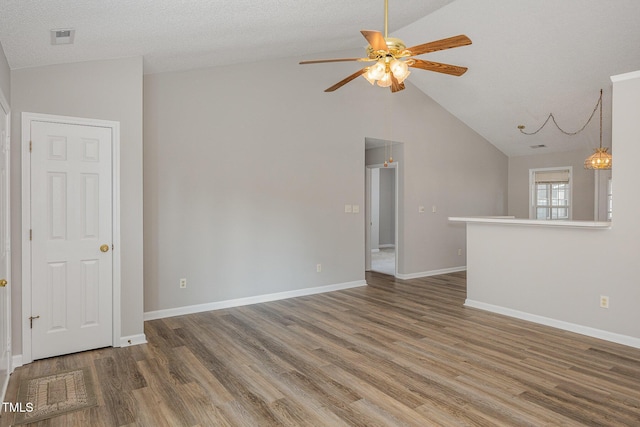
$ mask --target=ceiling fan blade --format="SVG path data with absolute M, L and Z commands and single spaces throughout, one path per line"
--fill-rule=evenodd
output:
M 367 30 L 361 30 L 362 35 L 365 37 L 374 51 L 382 50 L 388 52 L 388 47 L 385 40 L 383 36 L 379 31 Z
M 298 63 L 302 65 L 309 64 L 325 63 L 336 62 L 341 62 L 362 61 L 372 61 L 368 58 L 339 58 L 335 59 L 326 59 L 312 60 L 302 61 Z
M 391 90 L 393 94 L 394 93 L 402 90 L 406 88 L 405 87 L 404 83 L 400 83 L 392 73 L 390 74 L 392 83 L 390 87 Z
M 467 45 L 472 44 L 472 41 L 465 35 L 460 35 L 419 45 L 417 45 L 407 49 L 407 50 L 411 52 L 411 56 L 420 55 L 426 53 L 442 50 L 459 47 Z
M 355 79 L 363 74 L 367 70 L 367 66 L 366 68 L 361 69 L 332 86 L 326 89 L 325 92 L 332 92 L 336 90 Z
M 442 73 L 456 76 L 460 76 L 466 72 L 469 68 L 436 62 L 420 60 L 421 59 L 414 59 L 413 64 L 409 65 L 410 67 L 417 68 L 425 70 L 438 72 Z

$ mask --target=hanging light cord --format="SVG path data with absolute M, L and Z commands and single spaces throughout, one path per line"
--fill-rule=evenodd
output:
M 599 121 L 600 119 L 599 126 L 599 147 L 602 148 L 602 100 L 602 88 L 600 91 L 600 96 L 598 104 L 599 104 Z
M 591 121 L 600 106 L 600 129 L 602 129 L 602 90 L 601 88 L 599 99 L 594 108 L 589 118 L 585 124 L 578 130 L 574 132 L 568 132 L 562 129 L 558 124 L 552 112 L 549 115 L 543 124 L 536 130 L 532 132 L 524 132 L 525 125 L 519 125 L 518 128 L 521 133 L 527 135 L 534 135 L 541 131 L 547 124 L 551 120 L 560 131 L 565 134 L 572 136 L 582 132 Z M 602 140 L 602 130 L 600 130 L 601 134 L 599 139 Z

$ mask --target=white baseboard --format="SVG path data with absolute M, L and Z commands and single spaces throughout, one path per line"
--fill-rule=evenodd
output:
M 145 333 L 136 335 L 121 337 L 120 342 L 120 347 L 124 347 L 134 345 L 144 344 L 147 343 Z M 14 369 L 23 366 L 23 358 L 21 353 L 17 355 L 13 355 L 12 358 L 11 371 L 13 372 Z
M 379 244 L 378 247 L 381 248 L 395 248 L 395 244 Z
M 330 292 L 358 287 L 368 285 L 363 279 L 362 281 L 357 281 L 296 290 L 235 299 L 195 305 L 153 311 L 145 312 L 143 318 L 145 321 L 196 313 L 223 309 L 279 300 L 322 293 Z
M 466 266 L 460 266 L 458 267 L 454 267 L 436 270 L 414 273 L 405 274 L 397 273 L 396 277 L 403 280 L 406 280 L 418 278 L 446 274 L 463 271 L 466 271 Z
M 378 248 L 374 248 L 376 249 L 371 249 L 372 254 L 373 253 L 377 253 L 380 252 L 380 249 Z
M 136 334 L 138 335 L 125 336 L 120 338 L 120 347 L 127 347 L 127 346 L 143 344 L 147 343 L 146 337 L 145 334 Z
M 472 300 L 466 299 L 464 306 L 475 308 L 524 320 L 587 336 L 604 340 L 636 348 L 640 348 L 640 339 L 633 337 L 610 332 L 572 323 L 520 311 L 503 307 Z

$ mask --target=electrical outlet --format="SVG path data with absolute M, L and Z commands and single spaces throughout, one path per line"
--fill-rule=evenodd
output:
M 321 264 L 317 264 L 316 266 L 316 270 L 318 273 L 322 271 L 322 266 Z
M 458 255 L 461 256 L 462 254 L 462 250 L 460 247 L 458 250 Z
M 186 288 L 187 286 L 187 279 L 185 278 L 181 278 L 179 282 L 179 287 L 182 288 Z
M 603 308 L 609 308 L 609 297 L 607 296 L 602 296 L 601 294 L 600 299 L 600 307 Z

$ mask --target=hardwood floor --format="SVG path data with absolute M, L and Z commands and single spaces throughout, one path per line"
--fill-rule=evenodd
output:
M 466 290 L 464 272 L 404 281 L 371 272 L 367 277 L 369 286 L 330 293 L 145 322 L 148 344 L 123 348 L 109 348 L 38 361 L 17 369 L 12 376 L 5 401 L 15 402 L 19 379 L 89 365 L 99 386 L 97 407 L 64 415 L 33 425 L 50 426 L 259 426 L 279 425 L 338 426 L 428 426 L 432 425 L 509 426 L 573 425 L 640 426 L 640 350 L 462 306 Z M 13 414 L 2 414 L 0 426 L 11 425 Z

